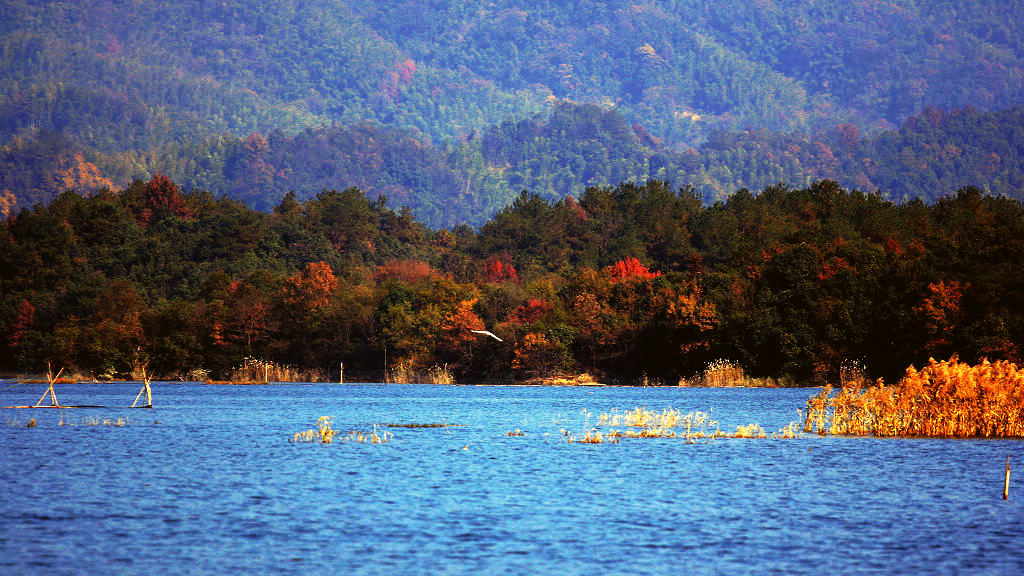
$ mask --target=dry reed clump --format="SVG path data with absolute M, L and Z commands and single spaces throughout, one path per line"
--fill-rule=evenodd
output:
M 717 421 L 712 420 L 711 414 L 699 411 L 683 414 L 677 409 L 664 409 L 660 412 L 649 410 L 645 407 L 638 407 L 632 410 L 620 413 L 614 410 L 609 413 L 602 413 L 598 421 L 598 425 L 621 426 L 654 429 L 660 428 L 664 429 L 681 427 L 686 428 L 688 433 L 694 428 L 704 428 L 717 425 Z
M 754 423 L 745 426 L 741 425 L 737 427 L 737 432 L 731 437 L 736 438 L 767 438 L 767 435 L 763 428 L 758 424 Z
M 839 370 L 840 387 L 865 387 L 871 384 L 871 382 L 867 375 L 867 371 L 866 367 L 863 363 L 851 360 L 844 360 L 841 364 Z
M 576 443 L 583 444 L 619 443 L 619 436 L 611 433 L 603 434 L 596 429 L 588 429 L 582 438 L 577 438 L 570 433 L 563 431 L 567 437 L 570 444 Z
M 318 419 L 316 430 L 310 429 L 303 432 L 294 433 L 293 441 L 297 443 L 312 443 L 316 442 L 323 443 L 332 443 L 336 433 L 332 426 L 332 417 L 328 416 L 323 416 Z
M 808 401 L 803 430 L 820 434 L 847 435 L 949 437 L 1024 437 L 1024 372 L 1011 362 L 985 360 L 974 366 L 962 363 L 954 355 L 950 360 L 938 362 L 933 359 L 920 371 L 911 366 L 896 386 L 886 386 L 880 381 L 873 386 L 859 391 L 855 386 L 844 386 L 835 395 L 829 386 Z
M 455 383 L 454 375 L 452 373 L 448 368 L 447 363 L 443 367 L 435 366 L 427 371 L 426 379 L 426 383 L 441 385 L 451 385 Z
M 658 412 L 642 407 L 638 407 L 631 410 L 620 413 L 615 410 L 609 413 L 601 413 L 597 423 L 602 426 L 625 426 L 630 429 L 624 431 L 612 430 L 607 433 L 611 438 L 671 438 L 682 437 L 688 440 L 711 437 L 717 432 L 717 421 L 712 419 L 711 414 L 699 411 L 683 414 L 680 410 L 668 408 Z M 711 432 L 710 427 L 716 427 L 716 432 Z M 686 430 L 676 431 L 677 428 Z
M 316 443 L 329 444 L 334 442 L 336 438 L 340 442 L 347 442 L 381 444 L 386 443 L 394 437 L 392 433 L 385 431 L 379 431 L 375 423 L 372 432 L 352 431 L 341 437 L 333 427 L 333 418 L 329 416 L 323 416 L 318 419 L 316 431 L 312 429 L 302 432 L 295 433 L 290 442 L 301 443 Z
M 722 438 L 763 438 L 784 439 L 799 437 L 800 422 L 793 422 L 769 436 L 759 424 L 752 424 L 737 427 L 737 431 L 733 433 L 723 431 L 718 428 L 718 421 L 713 419 L 710 411 L 706 413 L 699 411 L 683 414 L 678 410 L 668 409 L 658 412 L 649 410 L 645 407 L 639 407 L 621 414 L 615 411 L 600 414 L 598 425 L 625 426 L 629 429 L 622 431 L 613 429 L 605 435 L 617 438 L 681 438 L 690 443 L 699 440 L 710 440 Z
M 678 386 L 705 387 L 778 387 L 784 384 L 780 381 L 769 378 L 755 378 L 748 376 L 739 364 L 725 359 L 719 359 L 710 363 L 700 375 L 688 379 L 684 378 L 679 381 Z
M 378 431 L 377 425 L 374 425 L 373 432 L 351 431 L 345 436 L 341 438 L 341 442 L 369 443 L 374 444 L 383 444 L 388 442 L 395 437 L 392 433 L 385 431 Z
M 432 367 L 423 372 L 417 371 L 412 360 L 406 359 L 396 362 L 388 371 L 389 382 L 399 384 L 423 384 L 452 385 L 456 383 L 454 376 L 447 364 Z
M 323 380 L 323 374 L 317 370 L 311 370 L 303 371 L 290 366 L 281 365 L 274 362 L 250 357 L 246 357 L 240 366 L 233 369 L 229 376 L 228 381 L 235 383 L 301 382 L 317 382 Z

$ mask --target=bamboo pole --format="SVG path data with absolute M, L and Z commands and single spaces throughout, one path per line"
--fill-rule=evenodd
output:
M 56 377 L 52 376 L 52 368 L 48 362 L 48 370 L 47 374 L 48 384 L 48 388 L 34 407 L 39 407 L 48 394 L 51 400 L 51 407 L 58 407 L 59 403 L 55 395 L 55 392 L 53 387 L 55 380 L 59 378 L 62 373 L 64 368 L 61 368 Z
M 141 406 L 145 408 L 152 408 L 152 401 L 150 385 L 150 380 L 147 375 L 145 367 L 143 367 L 143 378 L 144 384 L 131 407 L 134 408 L 143 394 L 144 392 L 146 396 L 146 405 Z
M 1009 453 L 1006 458 L 1005 474 L 1004 481 L 1003 499 L 1006 500 L 1008 499 L 1009 486 L 1010 478 L 1010 458 Z

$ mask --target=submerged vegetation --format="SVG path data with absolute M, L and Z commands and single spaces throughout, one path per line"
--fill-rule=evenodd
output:
M 835 392 L 829 387 L 808 401 L 803 430 L 820 434 L 849 435 L 952 437 L 1024 437 L 1024 371 L 1011 362 L 984 360 L 975 366 L 964 363 L 954 356 L 945 362 L 932 360 L 920 370 L 909 366 L 904 377 L 894 386 L 887 386 L 881 382 L 863 389 L 848 385 Z
M 87 416 L 80 418 L 78 422 L 67 419 L 61 414 L 56 424 L 61 427 L 73 427 L 77 426 L 90 427 L 123 427 L 127 426 L 132 422 L 126 417 L 120 416 L 115 418 L 109 417 Z M 12 427 L 17 428 L 23 426 L 27 428 L 37 428 L 39 424 L 36 418 L 31 418 L 23 425 L 18 418 L 8 418 L 6 422 L 7 427 Z

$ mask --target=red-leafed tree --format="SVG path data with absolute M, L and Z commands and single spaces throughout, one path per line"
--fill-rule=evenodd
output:
M 652 272 L 637 259 L 633 257 L 629 257 L 619 261 L 612 265 L 605 268 L 605 271 L 613 281 L 622 281 L 645 280 L 651 279 L 660 276 L 661 272 Z
M 518 307 L 511 315 L 509 319 L 513 324 L 526 325 L 532 324 L 540 320 L 553 310 L 553 304 L 549 301 L 542 299 L 530 299 L 527 303 Z
M 168 177 L 162 174 L 157 174 L 145 185 L 144 194 L 144 201 L 140 211 L 135 217 L 140 226 L 147 227 L 163 216 L 173 215 L 183 219 L 191 219 L 192 215 L 177 187 Z
M 27 299 L 23 299 L 19 305 L 17 315 L 13 324 L 9 338 L 8 343 L 11 348 L 17 348 L 28 332 L 34 324 L 35 308 Z
M 483 274 L 485 281 L 489 283 L 518 282 L 519 278 L 516 270 L 511 261 L 511 257 L 506 253 L 501 255 L 493 256 L 485 262 Z

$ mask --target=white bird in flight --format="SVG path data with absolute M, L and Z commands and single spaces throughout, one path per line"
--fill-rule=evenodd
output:
M 489 331 L 485 330 L 470 330 L 471 332 L 484 335 L 489 336 L 495 339 L 500 342 L 503 342 L 503 340 L 493 333 Z

